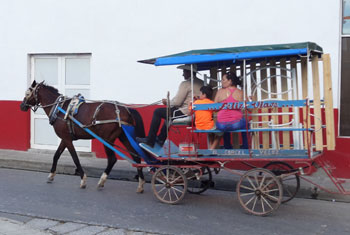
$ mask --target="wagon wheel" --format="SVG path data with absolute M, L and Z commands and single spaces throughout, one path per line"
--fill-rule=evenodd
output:
M 200 194 L 204 192 L 211 186 L 212 182 L 212 175 L 211 171 L 209 167 L 202 167 L 201 169 L 197 169 L 193 168 L 194 169 L 189 168 L 185 168 L 184 170 L 187 177 L 188 182 L 188 186 L 187 191 L 190 193 L 196 194 Z M 198 180 L 197 175 L 201 176 Z M 200 174 L 200 171 L 202 171 L 202 174 Z
M 295 197 L 300 187 L 300 179 L 298 175 L 294 174 L 295 175 L 290 175 L 279 179 L 282 184 L 283 190 L 283 194 L 282 203 L 285 203 L 289 201 Z M 273 172 L 276 176 L 279 176 L 283 174 L 290 173 L 293 168 L 293 167 L 288 164 L 289 163 L 281 162 L 270 162 L 263 167 Z
M 264 216 L 269 214 L 278 208 L 282 201 L 283 189 L 281 184 L 277 177 L 270 171 L 266 169 L 259 168 L 255 168 L 246 172 L 240 179 L 237 185 L 236 191 L 238 196 L 239 201 L 243 209 L 250 213 L 254 215 Z
M 158 199 L 164 203 L 171 204 L 175 204 L 182 200 L 187 190 L 187 179 L 186 177 L 179 168 L 168 166 L 164 166 L 157 169 L 152 178 L 152 187 L 154 194 Z

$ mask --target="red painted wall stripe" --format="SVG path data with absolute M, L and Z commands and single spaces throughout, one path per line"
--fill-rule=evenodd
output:
M 20 105 L 21 101 L 0 101 L 0 108 L 1 112 L 0 117 L 0 149 L 9 149 L 27 151 L 30 147 L 30 112 L 24 112 L 20 110 Z

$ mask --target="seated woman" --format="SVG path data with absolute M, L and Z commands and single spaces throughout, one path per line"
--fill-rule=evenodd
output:
M 214 100 L 215 103 L 230 103 L 239 102 L 243 101 L 243 92 L 236 87 L 242 83 L 235 74 L 229 73 L 222 76 L 222 87 L 217 93 Z M 237 130 L 238 129 L 246 129 L 246 121 L 241 110 L 235 109 L 223 109 L 218 112 L 217 117 L 216 128 L 224 132 Z M 248 147 L 248 143 L 247 136 L 246 132 L 242 132 L 242 141 L 243 143 L 242 148 L 247 149 Z M 212 148 L 217 148 L 219 144 L 220 137 L 218 137 L 214 140 Z

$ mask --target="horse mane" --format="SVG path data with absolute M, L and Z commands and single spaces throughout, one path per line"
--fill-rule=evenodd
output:
M 53 93 L 60 94 L 58 90 L 55 88 L 45 83 L 41 84 L 51 92 Z

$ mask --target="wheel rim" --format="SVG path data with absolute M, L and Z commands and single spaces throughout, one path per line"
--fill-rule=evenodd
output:
M 282 203 L 285 203 L 293 199 L 296 195 L 299 190 L 300 186 L 300 179 L 298 175 L 294 174 L 295 175 L 290 175 L 285 177 L 281 177 L 280 180 L 283 190 L 283 194 Z M 264 166 L 264 168 L 269 170 L 275 174 L 277 176 L 281 176 L 279 175 L 290 173 L 293 168 L 293 167 L 288 164 L 284 162 L 271 162 Z
M 152 186 L 154 194 L 156 198 L 164 203 L 171 204 L 175 204 L 182 200 L 187 190 L 187 180 L 185 176 L 179 168 L 165 166 L 158 169 L 155 173 L 152 178 Z
M 282 186 L 280 182 L 276 176 L 270 171 L 265 169 L 256 168 L 246 172 L 241 178 L 237 186 L 237 190 L 238 198 L 243 209 L 249 213 L 256 215 L 264 216 L 269 214 L 278 208 L 281 203 L 283 192 Z
M 187 177 L 188 182 L 188 186 L 187 190 L 189 193 L 198 194 L 205 192 L 210 186 L 212 182 L 212 174 L 209 167 L 203 167 L 200 169 L 188 169 L 187 172 L 189 173 L 189 177 L 185 174 Z M 200 175 L 200 179 L 197 179 L 197 178 L 196 174 Z

